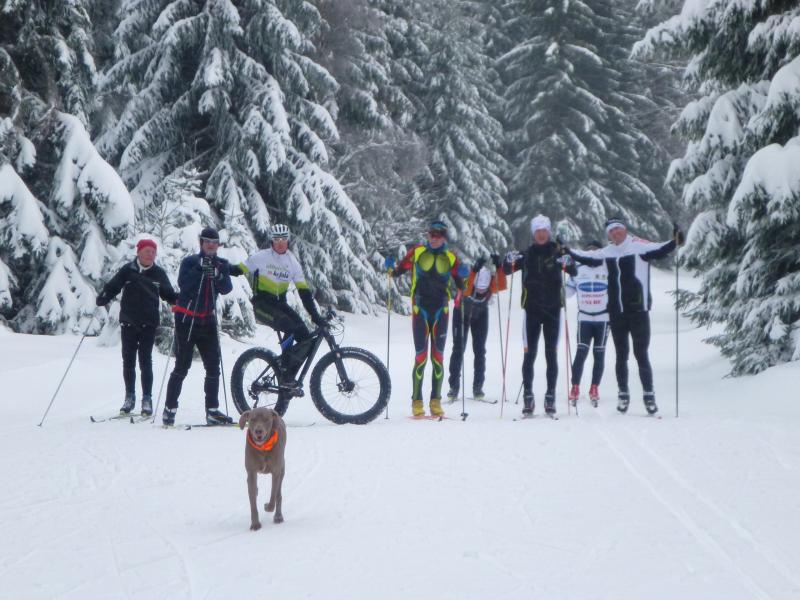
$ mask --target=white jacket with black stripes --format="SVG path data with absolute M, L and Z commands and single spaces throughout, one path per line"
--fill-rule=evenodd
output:
M 568 251 L 577 262 L 594 267 L 601 266 L 604 261 L 608 272 L 608 309 L 610 318 L 626 313 L 649 311 L 652 305 L 652 298 L 650 290 L 650 265 L 649 261 L 665 257 L 675 249 L 675 240 L 664 242 L 650 242 L 634 236 L 628 235 L 620 245 L 610 244 L 601 249 L 592 251 Z

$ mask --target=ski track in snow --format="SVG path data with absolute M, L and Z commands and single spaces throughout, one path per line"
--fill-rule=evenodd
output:
M 782 597 L 789 589 L 800 590 L 800 580 L 771 548 L 754 538 L 752 534 L 732 512 L 724 509 L 705 494 L 687 481 L 671 463 L 647 443 L 634 436 L 627 427 L 620 429 L 629 440 L 649 458 L 650 467 L 655 466 L 659 473 L 667 474 L 667 478 L 647 476 L 645 472 L 652 473 L 653 469 L 644 469 L 636 466 L 632 455 L 642 459 L 643 453 L 624 453 L 617 442 L 611 439 L 610 434 L 592 422 L 592 427 L 624 465 L 664 508 L 676 518 L 698 542 L 706 547 L 742 584 L 755 597 L 765 600 Z M 772 572 L 768 576 L 754 574 L 758 571 L 757 564 L 759 558 L 784 578 L 789 587 L 779 592 L 771 593 L 766 591 L 774 577 Z M 732 531 L 740 543 L 736 549 L 730 548 L 732 537 L 711 533 L 721 528 Z M 719 520 L 713 529 L 709 523 L 709 516 L 715 516 Z M 625 420 L 627 415 L 619 417 Z

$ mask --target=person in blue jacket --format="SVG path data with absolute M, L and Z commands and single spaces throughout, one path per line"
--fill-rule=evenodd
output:
M 193 350 L 197 347 L 205 369 L 205 379 L 204 383 L 206 420 L 209 425 L 218 425 L 232 423 L 232 419 L 220 410 L 218 400 L 220 369 L 220 349 L 215 307 L 218 295 L 231 293 L 232 287 L 229 262 L 217 255 L 219 244 L 219 233 L 214 229 L 208 226 L 200 232 L 200 252 L 184 258 L 179 268 L 178 283 L 180 291 L 177 302 L 173 309 L 175 316 L 175 334 L 174 338 L 175 366 L 168 381 L 166 400 L 161 422 L 167 426 L 173 425 L 183 382 L 191 365 Z

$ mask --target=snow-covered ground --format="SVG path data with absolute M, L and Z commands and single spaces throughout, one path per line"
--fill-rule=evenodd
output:
M 237 429 L 166 430 L 146 424 L 90 423 L 89 415 L 112 415 L 123 401 L 119 347 L 99 347 L 94 339 L 86 340 L 43 427 L 36 427 L 77 344 L 76 336 L 38 337 L 0 332 L 0 386 L 4 419 L 0 420 L 0 597 L 5 598 L 270 598 L 591 599 L 800 599 L 800 407 L 796 388 L 800 364 L 783 365 L 755 377 L 725 378 L 727 363 L 701 339 L 708 333 L 680 323 L 680 418 L 674 418 L 674 312 L 667 292 L 675 281 L 669 272 L 654 272 L 653 342 L 651 348 L 661 420 L 644 417 L 640 388 L 634 383 L 630 414 L 620 417 L 614 409 L 613 343 L 598 410 L 582 401 L 579 417 L 567 416 L 563 364 L 559 388 L 559 422 L 541 418 L 515 423 L 521 359 L 520 310 L 513 301 L 509 386 L 511 400 L 500 419 L 500 405 L 467 404 L 468 420 L 408 421 L 412 351 L 409 320 L 393 314 L 391 368 L 394 389 L 388 419 L 381 418 L 366 426 L 335 426 L 321 418 L 308 397 L 294 401 L 286 415 L 288 425 L 317 424 L 289 429 L 283 524 L 275 525 L 263 514 L 263 530 L 251 533 L 243 465 L 244 434 Z M 367 347 L 386 359 L 386 318 L 347 316 L 345 343 Z M 196 362 L 184 387 L 178 421 L 195 422 L 202 418 L 202 366 Z M 497 311 L 494 305 L 489 343 L 487 393 L 499 395 L 501 384 Z M 224 362 L 228 372 L 245 345 L 225 339 Z M 155 356 L 156 391 L 167 358 Z M 542 397 L 543 364 L 538 364 L 536 382 L 537 400 Z M 269 479 L 261 479 L 260 501 L 268 495 Z M 508 295 L 500 297 L 504 329 Z M 453 417 L 460 413 L 460 404 L 447 407 Z

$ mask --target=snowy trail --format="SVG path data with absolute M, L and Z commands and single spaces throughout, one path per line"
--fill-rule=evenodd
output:
M 511 401 L 503 407 L 467 401 L 468 420 L 460 421 L 461 402 L 445 406 L 451 420 L 415 422 L 407 419 L 412 349 L 407 318 L 393 319 L 392 373 L 394 389 L 388 420 L 382 417 L 365 427 L 333 426 L 317 413 L 308 397 L 293 401 L 285 418 L 290 425 L 317 424 L 288 429 L 285 522 L 277 527 L 265 513 L 261 532 L 250 532 L 243 459 L 244 437 L 238 429 L 165 430 L 147 423 L 89 423 L 88 415 L 113 415 L 121 398 L 118 350 L 87 340 L 43 428 L 35 427 L 78 340 L 0 334 L 0 363 L 13 367 L 0 372 L 6 418 L 0 425 L 0 466 L 5 484 L 0 495 L 0 597 L 25 598 L 228 598 L 242 594 L 333 599 L 345 598 L 518 599 L 534 597 L 595 599 L 800 599 L 800 501 L 795 480 L 800 460 L 800 407 L 782 391 L 797 385 L 798 365 L 781 366 L 754 378 L 724 379 L 726 362 L 700 340 L 708 334 L 682 325 L 681 419 L 673 418 L 674 318 L 668 299 L 670 273 L 654 273 L 653 361 L 662 420 L 646 418 L 635 383 L 630 415 L 615 414 L 612 345 L 598 409 L 581 400 L 579 417 L 567 415 L 563 386 L 559 384 L 559 421 L 542 418 L 515 422 L 521 407 L 513 403 L 519 383 L 519 311 L 514 302 L 508 386 Z M 345 341 L 385 356 L 384 320 L 349 316 Z M 202 420 L 202 369 L 195 363 L 185 385 L 177 420 L 189 423 Z M 493 325 L 488 342 L 487 394 L 499 396 L 501 375 L 496 359 L 497 327 Z M 227 340 L 223 349 L 228 370 L 245 345 Z M 260 478 L 260 505 L 269 493 L 269 478 Z M 164 356 L 155 357 L 156 382 L 163 369 Z M 544 365 L 537 365 L 537 400 Z

